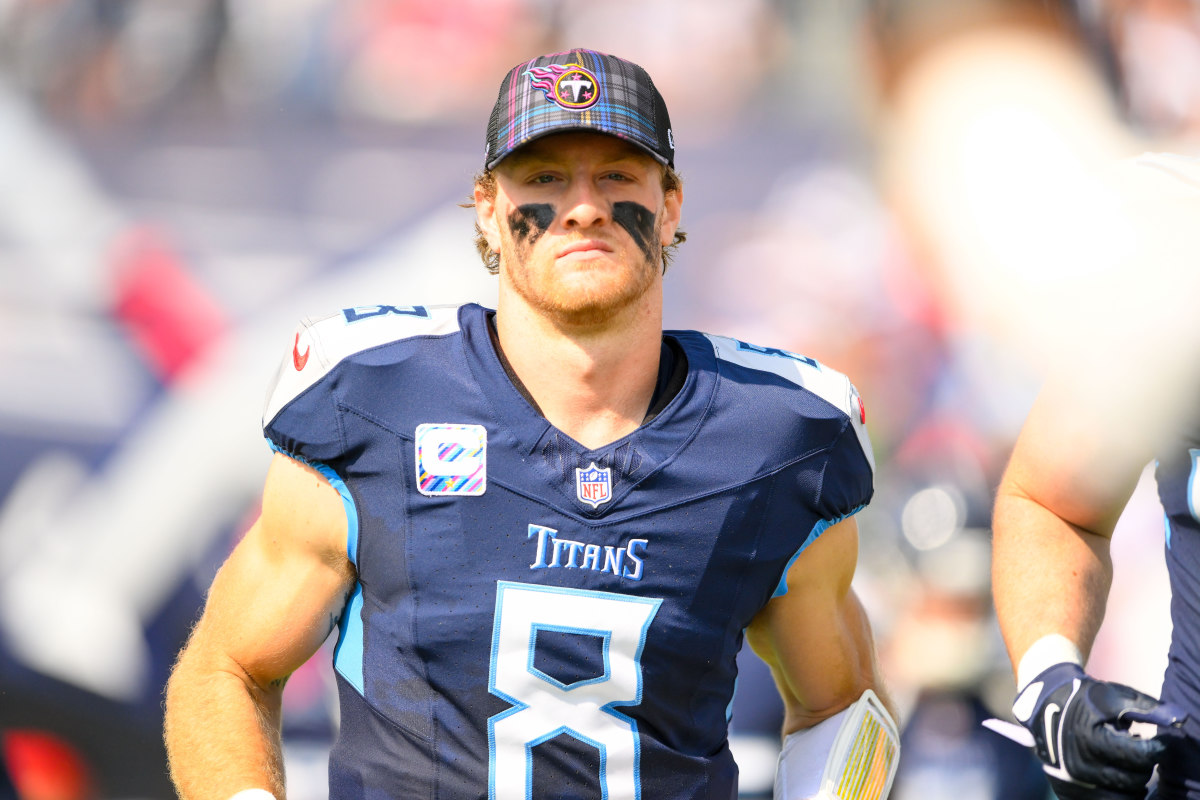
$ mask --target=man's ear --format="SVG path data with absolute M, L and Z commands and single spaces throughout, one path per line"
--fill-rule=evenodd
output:
M 683 191 L 681 186 L 664 193 L 664 209 L 663 220 L 660 230 L 660 244 L 665 247 L 671 245 L 681 220 L 681 210 L 683 198 Z
M 498 255 L 501 251 L 501 240 L 497 221 L 495 195 L 494 190 L 491 197 L 487 196 L 480 185 L 476 184 L 474 191 L 475 207 L 479 229 L 483 234 L 490 248 Z

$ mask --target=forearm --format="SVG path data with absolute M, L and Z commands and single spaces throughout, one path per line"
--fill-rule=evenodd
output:
M 900 718 L 897 707 L 886 687 L 879 665 L 873 632 L 866 612 L 856 594 L 852 590 L 846 601 L 852 605 L 852 609 L 847 615 L 848 624 L 852 625 L 851 638 L 856 656 L 857 671 L 864 688 L 873 691 L 895 721 L 899 722 Z M 862 695 L 860 690 L 854 700 Z
M 785 637 L 760 624 L 747 629 L 748 640 L 753 648 L 770 666 L 784 703 L 783 736 L 812 727 L 856 702 L 868 688 L 873 690 L 894 717 L 898 718 L 895 706 L 885 687 L 879 670 L 869 620 L 856 595 L 849 591 L 840 602 L 840 610 L 822 622 L 807 618 L 785 623 L 790 636 Z
M 785 800 L 826 796 L 823 783 L 827 775 L 840 787 L 857 786 L 858 797 L 880 800 L 887 797 L 899 761 L 898 715 L 885 690 L 876 663 L 869 623 L 853 592 L 846 597 L 839 624 L 830 627 L 841 634 L 832 651 L 824 648 L 813 650 L 812 659 L 820 661 L 819 675 L 802 678 L 797 686 L 795 671 L 789 677 L 781 671 L 775 676 L 785 701 L 784 739 L 776 774 L 775 797 Z
M 1108 537 L 1068 523 L 1035 501 L 1002 486 L 997 498 L 993 526 L 993 588 L 996 611 L 1014 671 L 1031 644 L 1047 634 L 1057 633 L 1072 641 L 1086 658 L 1102 621 L 1112 576 Z
M 898 719 L 897 711 L 883 683 L 874 646 L 874 639 L 866 613 L 855 593 L 851 591 L 843 598 L 841 612 L 829 629 L 830 637 L 821 649 L 821 654 L 809 656 L 819 664 L 820 682 L 811 682 L 801 690 L 802 696 L 792 695 L 785 705 L 785 733 L 810 727 L 839 712 L 859 699 L 866 690 L 873 690 L 894 718 Z
M 787 577 L 787 592 L 768 603 L 746 629 L 747 642 L 771 668 L 785 705 L 785 735 L 818 724 L 858 700 L 866 689 L 873 689 L 894 716 L 895 709 L 881 681 L 869 619 L 851 585 L 857 558 L 857 525 L 852 517 L 830 527 L 795 561 Z
M 268 789 L 280 800 L 285 796 L 279 726 L 282 685 L 263 692 L 233 672 L 201 666 L 185 652 L 168 683 L 164 727 L 171 777 L 182 800 L 226 800 L 238 791 L 250 788 Z

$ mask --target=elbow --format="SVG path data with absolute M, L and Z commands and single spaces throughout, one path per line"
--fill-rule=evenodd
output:
M 789 704 L 785 711 L 784 728 L 783 732 L 785 736 L 798 731 L 812 728 L 820 723 L 837 715 L 861 700 L 868 691 L 873 692 L 886 709 L 892 720 L 898 724 L 900 719 L 897 707 L 881 680 L 865 678 L 861 681 L 846 686 L 845 690 L 830 698 L 828 702 L 820 706 L 803 706 L 796 704 Z

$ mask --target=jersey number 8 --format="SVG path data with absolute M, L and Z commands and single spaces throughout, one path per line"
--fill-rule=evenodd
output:
M 642 670 L 640 661 L 648 628 L 662 601 L 611 593 L 502 581 L 498 583 L 488 690 L 514 707 L 489 719 L 489 800 L 525 800 L 532 795 L 533 747 L 564 733 L 598 750 L 601 795 L 609 800 L 637 800 L 641 795 L 639 781 L 639 744 L 636 723 L 614 708 L 619 705 L 637 705 L 642 698 Z M 535 667 L 538 631 L 595 636 L 601 641 L 603 674 L 567 685 Z

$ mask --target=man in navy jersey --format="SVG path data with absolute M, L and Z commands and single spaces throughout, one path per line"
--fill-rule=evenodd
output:
M 1017 676 L 1016 720 L 1024 726 L 1055 791 L 1061 800 L 1144 798 L 1156 764 L 1159 774 L 1151 796 L 1160 800 L 1200 800 L 1200 432 L 1195 405 L 1199 340 L 1195 326 L 1194 244 L 1196 187 L 1200 185 L 1200 159 L 1149 153 L 1121 166 L 1128 173 L 1123 201 L 1131 211 L 1125 222 L 1138 233 L 1142 269 L 1126 285 L 1125 315 L 1111 315 L 1090 344 L 1091 356 L 1078 368 L 1051 377 L 1026 420 L 997 493 L 994 521 L 993 568 L 996 609 Z M 1083 668 L 1104 617 L 1112 573 L 1110 542 L 1115 526 L 1145 466 L 1154 460 L 1158 492 L 1166 517 L 1166 559 L 1171 586 L 1172 637 L 1161 702 L 1135 689 L 1091 677 Z M 1172 275 L 1163 262 L 1185 265 Z
M 682 199 L 667 109 L 648 75 L 638 65 L 594 51 L 572 50 L 520 63 L 505 77 L 488 127 L 485 166 L 474 186 L 480 250 L 500 278 L 497 309 L 387 304 L 350 308 L 302 324 L 291 340 L 264 413 L 264 431 L 276 454 L 266 480 L 260 517 L 215 578 L 204 613 L 169 682 L 165 725 L 173 779 L 186 800 L 283 797 L 279 703 L 286 678 L 339 627 L 334 662 L 341 700 L 340 733 L 329 762 L 331 798 L 735 798 L 738 772 L 726 742 L 738 651 L 745 637 L 771 666 L 787 710 L 778 796 L 885 797 L 898 756 L 895 727 L 877 669 L 869 623 L 851 587 L 857 552 L 856 514 L 872 497 L 873 463 L 861 400 L 846 378 L 799 354 L 692 331 L 662 331 L 662 293 L 667 250 L 677 242 Z

